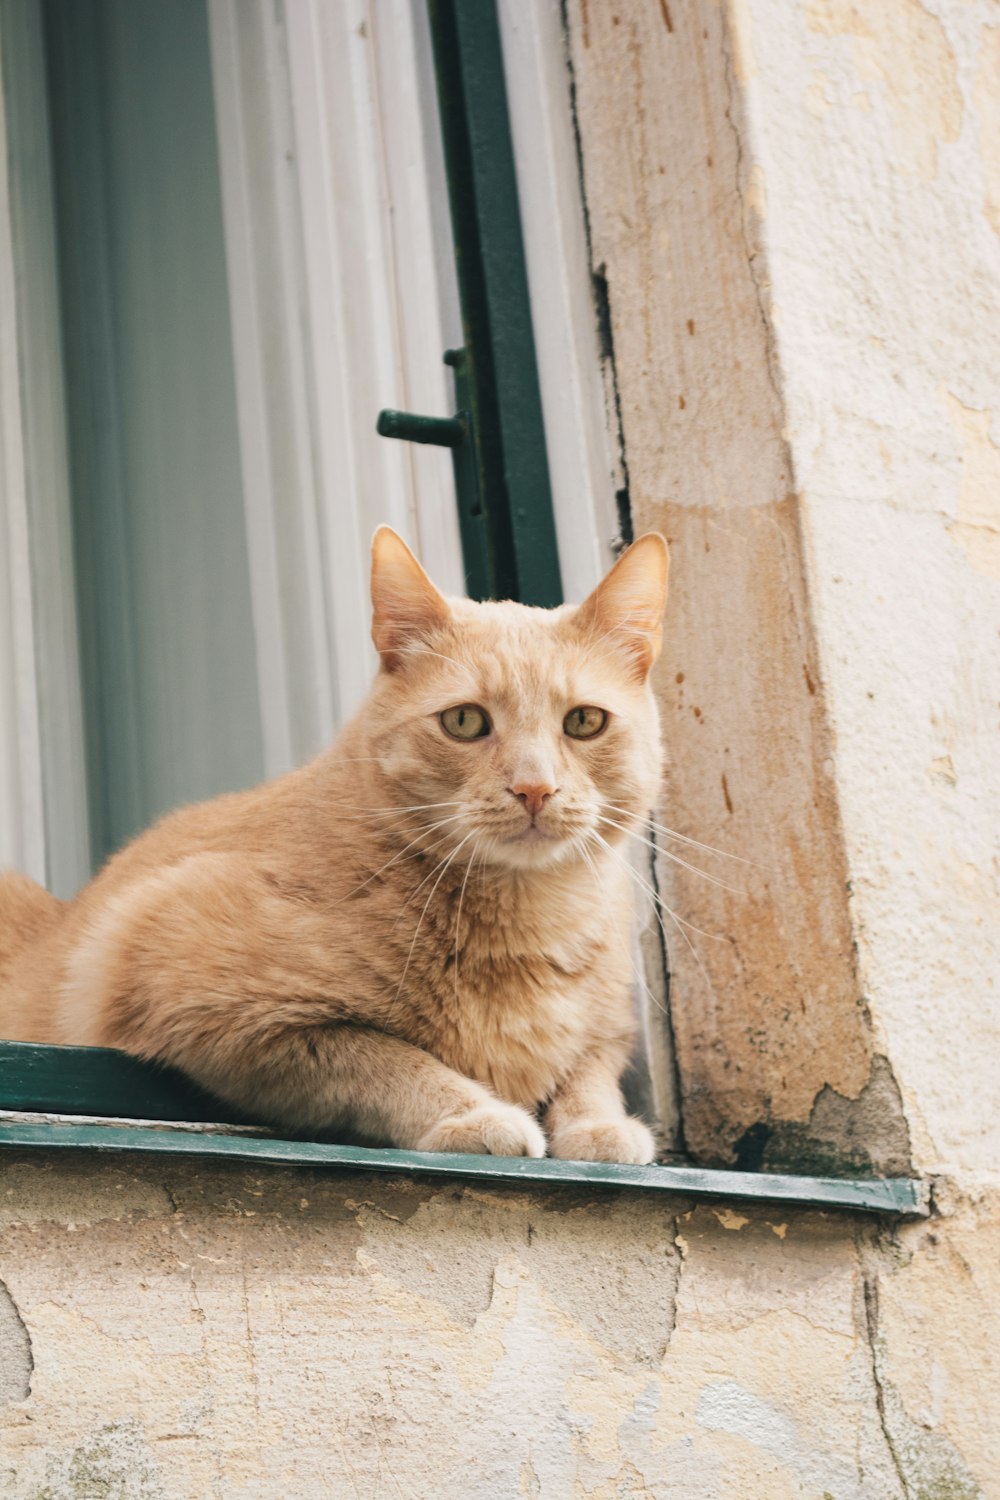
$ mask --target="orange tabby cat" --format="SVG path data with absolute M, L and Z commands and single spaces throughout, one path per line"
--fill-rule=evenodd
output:
M 667 545 L 653 533 L 633 544 L 583 606 L 552 610 L 443 598 L 396 533 L 382 527 L 373 543 L 373 636 L 382 665 L 369 697 L 326 755 L 265 786 L 174 812 L 120 852 L 72 902 L 62 904 L 20 875 L 0 878 L 0 1034 L 11 1039 L 114 1047 L 171 1064 L 253 1116 L 292 1128 L 344 1129 L 405 1148 L 645 1163 L 655 1153 L 651 1132 L 625 1112 L 618 1083 L 634 1038 L 629 988 L 630 883 L 622 840 L 654 803 L 661 767 L 658 718 L 647 674 L 658 652 L 667 573 Z

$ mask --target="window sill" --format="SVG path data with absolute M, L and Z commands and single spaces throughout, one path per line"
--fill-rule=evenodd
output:
M 283 1165 L 304 1165 L 520 1183 L 634 1189 L 698 1198 L 753 1201 L 898 1215 L 926 1216 L 930 1197 L 925 1184 L 910 1178 L 836 1178 L 741 1172 L 674 1165 L 631 1166 L 586 1162 L 402 1151 L 273 1138 L 248 1129 L 186 1124 L 198 1115 L 232 1126 L 234 1117 L 180 1076 L 107 1049 L 52 1048 L 23 1043 L 0 1043 L 0 1148 L 71 1150 L 201 1157 Z M 44 1118 L 56 1114 L 73 1118 Z

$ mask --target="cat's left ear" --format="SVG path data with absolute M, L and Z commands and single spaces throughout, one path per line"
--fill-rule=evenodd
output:
M 393 529 L 382 524 L 376 531 L 372 543 L 371 589 L 373 608 L 372 637 L 386 670 L 395 671 L 402 665 L 407 649 L 449 618 L 449 606 L 408 547 Z
M 602 641 L 619 650 L 628 658 L 636 675 L 645 679 L 661 650 L 662 622 L 666 599 L 669 557 L 666 541 L 659 533 L 652 532 L 642 536 L 625 551 L 595 590 L 576 611 L 573 622 L 594 642 Z

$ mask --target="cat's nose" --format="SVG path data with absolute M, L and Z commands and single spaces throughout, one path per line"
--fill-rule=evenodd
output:
M 521 801 L 533 819 L 538 815 L 547 800 L 555 794 L 557 788 L 547 783 L 519 781 L 509 788 L 511 794 Z

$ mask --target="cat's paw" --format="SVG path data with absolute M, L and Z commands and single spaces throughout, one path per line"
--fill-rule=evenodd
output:
M 497 1101 L 473 1109 L 461 1115 L 447 1117 L 436 1124 L 418 1144 L 417 1149 L 424 1151 L 538 1157 L 544 1157 L 546 1150 L 545 1136 L 535 1120 L 522 1108 Z
M 555 1131 L 549 1143 L 550 1155 L 563 1159 L 641 1165 L 649 1164 L 655 1159 L 656 1145 L 652 1133 L 642 1122 L 633 1118 L 595 1119 L 574 1120 Z

